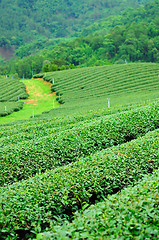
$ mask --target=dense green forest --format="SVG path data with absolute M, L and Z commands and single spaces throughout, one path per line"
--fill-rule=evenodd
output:
M 133 0 L 86 0 L 88 1 L 82 0 L 53 0 L 55 1 L 47 0 L 0 0 L 1 18 L 1 24 L 0 28 L 1 44 L 14 45 L 20 45 L 25 42 L 35 39 L 40 36 L 53 37 L 64 37 L 72 35 L 77 35 L 77 33 L 82 31 L 84 27 L 88 26 L 95 21 L 100 19 L 104 19 L 110 15 L 118 14 L 118 12 L 123 10 L 129 7 L 136 7 L 143 3 L 147 2 L 147 0 L 138 0 L 134 2 Z
M 23 38 L 19 34 L 23 34 L 23 27 L 19 33 L 18 26 L 10 31 L 5 31 L 6 36 L 1 37 L 0 45 L 10 46 L 14 44 L 11 39 L 13 38 L 13 30 L 21 41 L 19 42 L 14 42 L 15 46 L 15 57 L 10 59 L 7 63 L 2 59 L 0 59 L 0 70 L 2 74 L 13 74 L 18 73 L 19 77 L 25 76 L 30 78 L 34 74 L 38 73 L 42 71 L 44 72 L 62 70 L 70 68 L 100 65 L 118 63 L 123 63 L 140 61 L 145 62 L 159 62 L 159 0 L 149 1 L 135 1 L 128 0 L 122 1 L 88 1 L 84 5 L 84 1 L 64 1 L 62 5 L 57 1 L 53 3 L 49 1 L 24 1 L 19 0 L 14 3 L 21 11 L 25 9 L 27 14 L 32 22 L 24 27 L 25 31 Z M 60 32 L 60 27 L 64 28 L 67 33 L 61 30 L 64 35 L 60 34 L 56 34 L 52 25 L 46 26 L 45 22 L 53 24 L 53 19 L 54 15 L 49 12 L 56 8 L 56 14 L 59 16 L 55 19 L 57 24 L 56 31 Z M 45 33 L 38 30 L 34 36 L 32 30 L 26 27 L 36 27 L 36 21 L 45 29 Z M 94 17 L 93 13 L 99 11 L 98 18 Z M 2 37 L 6 41 L 8 45 L 2 44 Z M 61 17 L 61 21 L 66 25 L 61 25 L 58 17 Z M 27 37 L 32 40 L 27 44 Z M 5 4 L 1 0 L 1 8 Z M 123 10 L 120 15 L 118 10 Z M 20 17 L 18 21 L 23 22 Z M 45 11 L 49 14 L 44 15 Z M 26 16 L 23 12 L 22 17 Z M 79 14 L 74 16 L 75 12 Z M 66 39 L 61 37 L 67 36 Z M 1 27 L 5 25 L 1 23 Z M 13 19 L 12 24 L 15 23 Z M 11 10 L 14 5 L 12 4 Z M 27 36 L 25 39 L 25 33 Z

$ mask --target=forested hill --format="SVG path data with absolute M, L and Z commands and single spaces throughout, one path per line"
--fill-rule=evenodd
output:
M 105 19 L 97 21 L 85 28 L 81 28 L 81 32 L 77 38 L 51 38 L 51 33 L 49 38 L 45 37 L 41 39 L 38 37 L 34 40 L 19 46 L 15 49 L 14 58 L 12 58 L 7 62 L 0 58 L 0 74 L 18 74 L 19 77 L 25 76 L 27 78 L 31 78 L 33 73 L 36 74 L 40 72 L 47 72 L 51 71 L 64 70 L 69 68 L 95 66 L 118 63 L 133 62 L 141 61 L 144 62 L 159 62 L 159 0 L 153 0 L 135 9 L 129 8 L 128 9 L 118 13 L 118 15 L 110 16 Z
M 104 19 L 111 15 L 115 15 L 120 13 L 121 11 L 131 7 L 135 8 L 144 3 L 151 1 L 151 0 L 86 0 L 24 0 L 0 0 L 1 21 L 0 28 L 0 47 L 9 46 L 13 45 L 18 46 L 23 44 L 31 40 L 39 38 L 40 36 L 44 36 L 50 38 L 62 37 L 75 36 L 80 32 L 86 27 L 99 20 Z

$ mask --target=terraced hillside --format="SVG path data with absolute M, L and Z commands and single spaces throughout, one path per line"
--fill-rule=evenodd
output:
M 44 114 L 44 120 L 41 116 L 25 121 L 10 123 L 6 125 L 0 125 L 0 239 L 24 240 L 29 239 L 47 240 L 56 239 L 116 239 L 122 236 L 125 239 L 156 239 L 159 233 L 158 228 L 159 220 L 157 216 L 158 206 L 158 194 L 157 189 L 159 161 L 159 122 L 158 77 L 159 71 L 158 64 L 143 64 L 144 70 L 142 72 L 142 64 L 130 64 L 83 69 L 78 69 L 70 71 L 50 73 L 43 75 L 45 79 L 55 82 L 54 87 L 60 92 L 65 103 L 58 108 Z M 84 91 L 85 87 L 93 90 L 94 82 L 91 86 L 91 80 L 83 79 L 88 70 L 90 78 L 101 76 L 101 83 L 96 84 L 97 92 L 101 91 L 101 96 L 96 98 L 91 91 Z M 107 96 L 111 99 L 115 98 L 114 107 L 105 107 L 105 100 Z M 114 90 L 111 96 L 110 87 L 105 96 L 103 88 L 106 80 Z M 81 83 L 74 84 L 72 79 L 78 79 L 81 72 Z M 131 104 L 131 96 L 136 96 L 136 103 Z M 121 75 L 121 89 L 117 83 Z M 130 82 L 128 89 L 124 82 Z M 112 85 L 108 80 L 108 75 L 111 79 Z M 133 84 L 135 77 L 139 80 Z M 122 190 L 129 186 L 129 190 Z M 75 92 L 71 87 L 75 86 Z M 123 105 L 119 102 L 123 99 Z M 82 107 L 81 114 L 78 113 Z M 144 178 L 143 182 L 138 181 Z M 78 100 L 83 98 L 83 102 Z M 112 74 L 108 73 L 111 69 Z M 80 89 L 85 84 L 84 88 Z
M 108 102 L 107 98 L 110 98 L 110 105 L 113 106 L 134 103 L 141 102 L 152 99 L 158 98 L 159 94 L 159 64 L 145 63 L 134 63 L 132 64 L 114 65 L 97 67 L 76 69 L 59 72 L 48 73 L 41 75 L 46 80 L 54 83 L 52 86 L 52 90 L 57 92 L 58 98 L 60 93 L 60 101 L 65 103 L 62 107 L 69 115 L 69 111 L 81 111 L 82 108 L 84 111 L 97 109 L 108 106 Z
M 21 99 L 24 99 L 28 97 L 28 95 L 26 92 L 25 85 L 21 82 L 18 80 L 1 78 L 0 81 L 0 116 L 5 116 L 15 111 L 19 111 L 23 107 L 23 103 L 18 101 Z

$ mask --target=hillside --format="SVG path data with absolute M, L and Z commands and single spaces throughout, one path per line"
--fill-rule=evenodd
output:
M 126 232 L 125 239 L 131 239 L 137 236 L 141 239 L 150 237 L 155 239 L 158 234 L 158 219 L 156 215 L 158 207 L 157 185 L 158 177 L 156 172 L 159 166 L 159 151 L 158 147 L 159 137 L 159 103 L 158 99 L 159 87 L 158 77 L 159 73 L 159 63 L 133 63 L 77 69 L 36 75 L 34 80 L 28 80 L 31 84 L 43 81 L 39 77 L 43 78 L 52 84 L 51 89 L 56 92 L 57 100 L 66 102 L 59 107 L 28 120 L 9 123 L 0 126 L 0 239 L 7 239 L 45 239 L 68 239 L 68 234 L 73 238 L 81 239 L 89 234 L 92 240 L 100 236 L 102 240 L 106 237 L 118 236 Z M 114 199 L 111 214 L 117 216 L 112 220 L 119 221 L 116 229 L 113 223 L 107 212 L 110 208 L 103 208 L 103 204 L 107 204 L 106 198 Z M 91 217 L 93 223 L 79 229 L 77 215 L 81 219 L 80 223 L 84 225 L 89 222 L 87 212 L 92 216 L 92 208 L 97 210 L 95 217 Z M 132 200 L 130 204 L 126 199 L 122 204 L 119 196 L 123 199 L 121 190 L 127 187 L 130 189 L 125 197 Z M 145 218 L 144 224 L 136 225 L 143 217 L 138 214 L 140 208 L 136 206 L 139 202 L 141 198 L 141 211 Z M 127 220 L 122 221 L 118 205 L 123 206 L 122 216 Z M 102 229 L 96 221 L 98 215 L 103 224 Z M 145 229 L 145 224 L 150 229 L 148 233 Z M 98 233 L 94 232 L 93 228 L 100 229 Z M 129 219 L 130 213 L 133 220 Z M 143 183 L 139 181 L 144 178 Z M 110 105 L 107 103 L 110 98 Z
M 1 19 L 0 32 L 0 54 L 6 58 L 14 57 L 9 60 L 5 60 L 0 57 L 0 240 L 67 240 L 72 239 L 81 240 L 88 239 L 92 240 L 105 239 L 141 240 L 150 239 L 155 240 L 159 235 L 159 218 L 158 214 L 159 204 L 158 182 L 159 178 L 159 26 L 159 0 L 148 1 L 144 0 L 87 0 L 52 0 L 0 0 Z
M 124 64 L 104 66 L 76 69 L 57 72 L 48 73 L 42 75 L 46 81 L 55 82 L 52 85 L 52 91 L 55 91 L 57 95 L 57 99 L 63 104 L 60 109 L 52 110 L 49 114 L 66 114 L 68 115 L 73 112 L 79 113 L 83 111 L 93 110 L 101 108 L 107 108 L 108 104 L 108 98 L 110 99 L 110 103 L 111 107 L 134 103 L 138 103 L 152 99 L 158 98 L 159 88 L 159 64 L 147 63 L 133 63 L 129 64 Z M 36 76 L 42 76 L 41 74 Z
M 25 85 L 17 80 L 17 79 L 0 78 L 0 117 L 9 115 L 10 114 L 14 112 L 16 112 L 22 109 L 23 107 L 23 102 L 19 101 L 21 99 L 25 99 L 29 96 L 28 95 L 26 92 Z
M 31 118 L 29 117 L 34 117 L 35 114 L 42 114 L 42 112 L 47 111 L 48 111 L 54 107 L 58 107 L 60 105 L 59 104 L 56 100 L 56 96 L 53 92 L 52 94 L 50 87 L 51 87 L 51 83 L 46 82 L 41 79 L 26 79 L 28 80 L 23 79 L 23 84 L 21 81 L 17 81 L 19 84 L 24 85 L 25 83 L 25 87 L 27 92 L 27 95 L 25 91 L 25 95 L 27 99 L 23 100 L 20 100 L 22 97 L 17 90 L 18 90 L 16 84 L 14 89 L 13 87 L 13 80 L 11 79 L 4 79 L 0 80 L 0 94 L 2 94 L 1 87 L 1 83 L 4 83 L 5 98 L 7 96 L 9 101 L 1 102 L 2 99 L 0 97 L 0 116 L 4 116 L 9 115 L 6 117 L 0 118 L 0 124 L 3 124 L 16 121 L 19 120 L 23 120 Z M 11 110 L 14 105 L 15 109 L 14 112 L 15 111 L 17 110 L 19 105 L 20 105 L 22 109 L 18 113 L 16 112 L 12 113 L 13 111 L 11 111 Z M 14 92 L 14 99 L 11 95 L 11 92 L 9 88 L 8 87 L 7 89 L 8 85 L 11 85 Z M 10 101 L 11 97 L 13 98 L 11 99 L 17 100 L 16 102 L 12 102 Z M 5 105 L 7 109 L 7 111 L 5 111 Z M 13 113 L 10 115 L 8 114 Z
M 23 80 L 29 91 L 29 99 L 26 101 L 31 103 L 29 104 L 24 104 L 24 107 L 22 111 L 4 119 L 0 119 L 0 124 L 29 118 L 33 113 L 34 108 L 34 114 L 36 118 L 45 119 L 54 117 L 69 116 L 73 114 L 83 118 L 88 115 L 92 116 L 97 115 L 101 115 L 121 111 L 121 106 L 124 106 L 125 110 L 132 108 L 137 105 L 146 104 L 158 98 L 159 90 L 159 63 L 130 63 L 128 64 L 118 64 L 76 69 L 51 72 L 34 75 L 34 79 L 27 80 Z M 11 80 L 8 79 L 4 81 L 9 85 Z M 55 99 L 54 104 L 55 108 L 53 110 L 53 99 Z M 50 95 L 50 86 L 53 93 Z M 45 82 L 41 80 L 42 78 L 46 81 Z M 7 96 L 8 91 L 5 90 Z M 47 81 L 50 84 L 46 85 Z M 59 104 L 60 107 L 56 108 Z
M 19 77 L 31 78 L 33 73 L 54 71 L 74 68 L 78 66 L 82 67 L 97 66 L 108 64 L 131 62 L 135 62 L 139 61 L 144 62 L 159 62 L 159 46 L 158 42 L 159 34 L 159 23 L 158 19 L 159 13 L 159 0 L 153 0 L 148 2 L 142 6 L 140 1 L 137 9 L 130 8 L 129 5 L 124 5 L 126 9 L 122 11 L 118 11 L 117 15 L 105 16 L 105 18 L 95 21 L 92 25 L 91 20 L 89 26 L 85 28 L 83 23 L 81 26 L 81 30 L 76 36 L 73 34 L 66 37 L 54 37 L 49 33 L 49 37 L 37 35 L 34 39 L 34 34 L 30 35 L 31 31 L 27 32 L 27 25 L 26 28 L 26 33 L 29 38 L 29 43 L 20 36 L 20 41 L 16 43 L 16 38 L 13 36 L 15 32 L 18 38 L 18 34 L 16 31 L 12 34 L 13 41 L 2 35 L 7 32 L 5 31 L 1 34 L 0 45 L 0 52 L 2 57 L 6 58 L 14 57 L 7 61 L 1 58 L 0 59 L 0 73 L 4 75 L 18 73 Z M 24 37 L 25 35 L 22 30 L 21 33 Z M 115 9 L 115 5 L 111 10 Z
M 131 7 L 136 8 L 142 3 L 148 2 L 145 0 L 139 1 L 127 0 L 123 0 L 119 1 L 115 0 L 112 1 L 108 0 L 97 1 L 97 0 L 82 1 L 76 0 L 77 1 L 69 0 L 56 1 L 46 0 L 29 0 L 25 1 L 21 0 L 1 0 L 0 3 L 1 16 L 0 35 L 1 37 L 0 42 L 0 46 L 5 45 L 20 45 L 41 36 L 50 37 L 48 38 L 63 37 L 73 35 L 81 31 L 85 27 L 98 20 L 99 19 L 104 19 L 110 15 L 116 14 L 126 8 Z

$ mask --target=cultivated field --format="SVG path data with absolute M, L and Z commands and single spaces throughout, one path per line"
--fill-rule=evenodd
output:
M 25 99 L 29 96 L 28 95 L 26 92 L 25 85 L 22 83 L 20 81 L 8 78 L 7 79 L 3 78 L 0 78 L 0 117 L 6 116 L 12 113 L 12 112 L 21 110 L 23 107 L 23 103 L 18 101 L 21 99 Z
M 153 100 L 159 97 L 159 68 L 158 64 L 148 63 L 132 63 L 134 64 L 129 64 L 84 68 L 65 71 L 59 72 L 47 73 L 42 75 L 46 81 L 54 82 L 52 88 L 57 94 L 58 98 L 60 92 L 60 101 L 65 103 L 62 107 L 62 109 L 56 109 L 55 116 L 68 115 L 77 112 L 83 114 L 90 110 L 97 111 L 108 108 L 108 97 L 110 100 L 110 107 L 116 107 L 123 106 L 133 104 L 137 104 Z M 51 116 L 55 112 L 51 111 Z
M 159 164 L 159 87 L 159 64 L 137 64 L 118 65 L 79 69 L 44 74 L 45 80 L 52 82 L 54 77 L 53 88 L 64 103 L 59 107 L 37 116 L 33 119 L 0 125 L 0 239 L 35 239 L 39 240 L 66 239 L 156 239 L 159 234 L 158 226 L 159 222 L 158 211 L 159 203 L 158 186 L 159 174 L 158 170 Z M 107 97 L 112 105 L 108 107 Z M 95 76 L 96 83 L 92 82 Z M 83 77 L 87 74 L 87 78 Z

